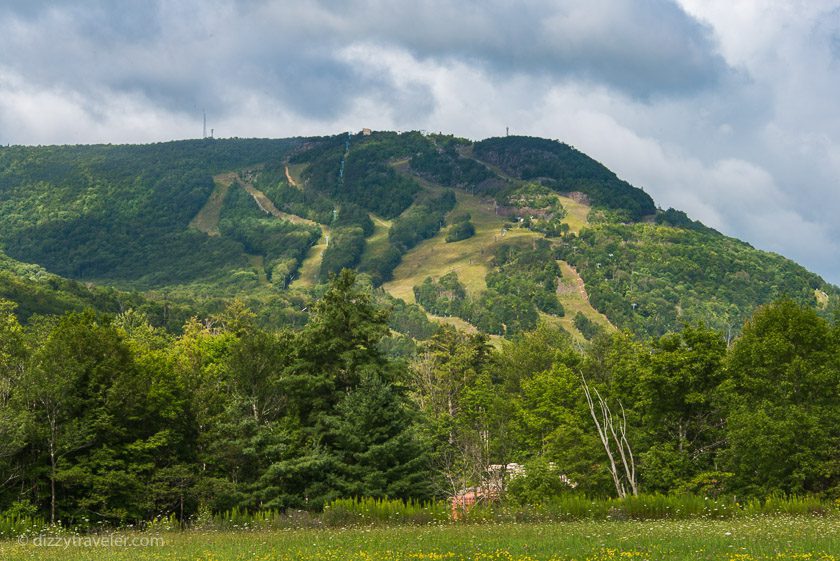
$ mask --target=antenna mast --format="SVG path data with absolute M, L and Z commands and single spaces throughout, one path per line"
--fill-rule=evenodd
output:
M 207 138 L 206 117 L 206 111 L 203 111 L 203 137 L 201 138 Z

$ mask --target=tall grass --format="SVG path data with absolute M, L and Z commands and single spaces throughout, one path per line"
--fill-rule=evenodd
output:
M 448 520 L 450 516 L 450 510 L 449 503 L 445 501 L 435 501 L 427 502 L 411 500 L 407 501 L 369 498 L 337 499 L 327 505 L 321 517 L 324 524 L 330 526 L 339 526 L 359 524 L 426 524 L 443 522 Z
M 283 511 L 272 509 L 253 511 L 233 507 L 235 508 L 223 512 L 213 513 L 208 510 L 201 510 L 196 517 L 189 521 L 188 527 L 205 530 L 264 530 L 317 527 L 321 525 L 318 515 L 304 511 L 294 510 Z
M 672 495 L 652 494 L 633 496 L 622 499 L 592 499 L 579 495 L 571 494 L 554 498 L 538 505 L 515 505 L 502 503 L 477 505 L 466 514 L 465 520 L 474 522 L 497 521 L 542 522 L 580 520 L 649 520 L 672 519 L 730 519 L 744 516 L 785 514 L 790 515 L 840 515 L 840 509 L 831 503 L 812 497 L 771 497 L 763 500 L 751 499 L 745 502 L 738 502 L 733 496 L 715 499 L 692 495 Z
M 272 510 L 251 511 L 236 508 L 220 513 L 202 512 L 192 521 L 190 526 L 203 529 L 226 530 L 244 529 L 249 530 L 316 527 L 321 526 L 333 527 L 367 525 L 430 524 L 449 520 L 449 503 L 445 501 L 434 501 L 426 502 L 368 498 L 339 499 L 330 502 L 321 513 L 311 513 L 304 511 L 288 510 L 284 511 Z
M 161 517 L 141 525 L 147 531 L 170 531 L 187 528 L 222 531 L 292 529 L 324 527 L 379 526 L 529 522 L 542 523 L 573 521 L 723 520 L 761 516 L 817 516 L 840 518 L 840 502 L 826 502 L 813 497 L 775 496 L 762 500 L 752 499 L 740 502 L 731 497 L 714 499 L 691 495 L 673 496 L 652 494 L 622 499 L 593 499 L 577 494 L 569 494 L 534 505 L 517 505 L 505 502 L 475 505 L 456 522 L 451 520 L 451 504 L 447 501 L 409 501 L 368 498 L 340 499 L 329 503 L 321 513 L 292 510 L 268 510 L 252 511 L 236 508 L 216 514 L 204 509 L 184 524 L 173 515 Z M 22 515 L 0 514 L 0 540 L 61 531 L 88 532 L 90 528 L 78 527 L 70 528 L 50 527 L 42 518 Z
M 16 538 L 22 536 L 27 536 L 36 535 L 45 531 L 48 527 L 44 519 L 36 516 L 28 516 L 6 515 L 0 515 L 0 539 Z

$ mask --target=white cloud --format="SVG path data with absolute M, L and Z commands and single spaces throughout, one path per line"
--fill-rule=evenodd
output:
M 106 142 L 147 142 L 159 140 L 161 131 L 173 138 L 191 137 L 192 124 L 181 115 L 171 114 L 160 110 L 138 95 L 104 90 L 93 96 L 59 87 L 46 89 L 31 83 L 16 73 L 0 67 L 0 120 L 1 140 L 13 139 L 18 143 L 33 144 Z

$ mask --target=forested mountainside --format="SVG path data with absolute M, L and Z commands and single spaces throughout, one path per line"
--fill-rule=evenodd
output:
M 510 480 L 504 500 L 524 507 L 575 492 L 590 498 L 655 493 L 755 499 L 806 494 L 824 502 L 840 498 L 838 376 L 840 361 L 840 290 L 795 263 L 709 229 L 676 209 L 659 210 L 649 196 L 570 146 L 538 138 L 504 137 L 475 143 L 450 136 L 386 132 L 288 140 L 201 140 L 146 146 L 0 147 L 0 373 L 0 518 L 11 521 L 35 514 L 81 528 L 136 523 L 158 517 L 295 509 L 318 510 L 338 498 L 440 499 L 487 482 L 488 465 L 521 464 L 529 477 Z M 600 404 L 622 414 L 614 442 L 601 440 L 593 422 Z M 633 453 L 632 469 L 614 458 Z
M 15 303 L 16 316 L 27 323 L 33 316 L 51 316 L 80 311 L 89 308 L 110 314 L 117 314 L 134 309 L 156 325 L 177 332 L 194 311 L 188 307 L 132 292 L 70 280 L 48 272 L 40 266 L 18 262 L 0 252 L 0 299 Z
M 7 297 L 19 302 L 21 315 L 92 304 L 105 311 L 114 311 L 114 305 L 89 296 L 101 288 L 79 292 L 77 282 L 142 293 L 159 307 L 179 306 L 202 315 L 223 309 L 225 300 L 239 296 L 257 310 L 264 325 L 299 325 L 306 321 L 303 310 L 318 293 L 323 282 L 343 268 L 356 269 L 377 288 L 383 305 L 396 308 L 392 324 L 413 337 L 430 330 L 419 316 L 494 335 L 511 336 L 533 329 L 542 320 L 557 324 L 581 339 L 617 327 L 655 336 L 697 320 L 732 333 L 758 306 L 786 296 L 827 316 L 838 306 L 838 289 L 793 262 L 713 231 L 673 209 L 658 210 L 650 197 L 586 155 L 561 142 L 531 137 L 503 137 L 474 142 L 446 135 L 378 132 L 279 140 L 209 139 L 133 146 L 0 147 L 0 243 L 16 269 L 25 270 L 28 262 L 54 274 L 61 304 L 35 306 L 33 295 L 23 295 L 20 277 L 4 276 Z
M 230 140 L 222 142 L 185 141 L 139 146 L 110 146 L 9 147 L 0 151 L 0 225 L 6 253 L 17 260 L 37 263 L 57 274 L 76 279 L 120 282 L 142 286 L 159 286 L 200 278 L 212 278 L 245 262 L 240 248 L 228 238 L 207 236 L 187 227 L 214 190 L 213 176 L 221 172 L 259 164 L 269 159 L 281 157 L 299 143 L 293 140 L 262 141 Z

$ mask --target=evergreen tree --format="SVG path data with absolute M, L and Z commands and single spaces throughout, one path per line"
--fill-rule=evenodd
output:
M 345 496 L 429 499 L 431 493 L 427 461 L 424 450 L 412 424 L 413 420 L 406 401 L 394 385 L 387 382 L 377 375 L 365 377 L 357 388 L 346 394 L 336 409 L 336 416 L 331 420 L 328 436 L 338 452 L 341 464 L 342 485 Z
M 343 393 L 357 386 L 364 372 L 385 370 L 387 361 L 378 349 L 378 342 L 388 331 L 386 313 L 374 305 L 370 290 L 357 285 L 354 272 L 345 269 L 333 279 L 324 295 L 315 305 L 310 322 L 294 336 L 292 361 L 283 374 L 282 388 L 295 405 L 298 419 L 305 424 L 315 423 L 320 414 L 335 407 Z

